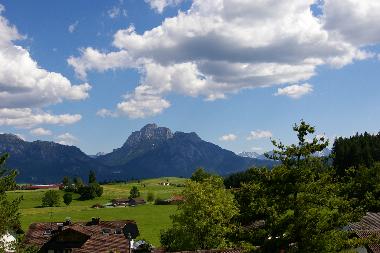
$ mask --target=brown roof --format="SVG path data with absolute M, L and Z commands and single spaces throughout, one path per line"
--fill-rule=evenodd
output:
M 90 222 L 79 222 L 64 226 L 62 231 L 67 231 L 72 230 L 89 237 L 80 248 L 73 249 L 73 252 L 83 253 L 98 252 L 105 252 L 116 251 L 122 253 L 127 252 L 128 246 L 128 239 L 125 238 L 124 234 L 116 234 L 114 229 L 122 229 L 126 224 L 131 223 L 135 224 L 135 222 L 130 220 L 123 220 L 119 221 L 100 221 L 97 225 Z M 58 223 L 32 223 L 25 237 L 25 243 L 29 245 L 33 245 L 41 248 L 53 238 L 58 232 Z M 103 233 L 103 229 L 111 229 L 111 233 Z M 52 234 L 47 234 L 46 231 L 52 231 Z
M 172 253 L 240 253 L 243 251 L 240 249 L 213 249 L 209 250 L 203 250 L 189 251 L 171 252 Z M 161 249 L 163 248 L 159 249 L 155 249 L 154 248 L 153 253 L 166 253 L 165 249 Z
M 364 238 L 375 237 L 380 238 L 380 213 L 372 213 L 368 212 L 359 222 L 357 222 L 349 224 L 349 229 L 355 232 L 356 235 L 360 238 Z M 372 253 L 380 253 L 380 244 L 369 244 L 368 246 Z

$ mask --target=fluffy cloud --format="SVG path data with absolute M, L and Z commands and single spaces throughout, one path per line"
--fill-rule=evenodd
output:
M 159 13 L 162 13 L 165 8 L 169 6 L 173 6 L 177 5 L 182 2 L 184 1 L 182 0 L 145 0 L 145 2 L 149 4 L 151 8 L 155 10 Z
M 247 136 L 247 140 L 253 140 L 266 138 L 270 138 L 274 135 L 269 131 L 265 130 L 257 130 L 255 131 L 251 131 L 248 137 Z
M 227 141 L 225 142 L 235 141 L 237 138 L 238 137 L 234 134 L 227 134 L 222 136 L 218 139 L 221 141 Z
M 52 135 L 52 132 L 49 130 L 42 128 L 36 128 L 34 129 L 33 129 L 29 132 L 33 135 L 38 136 L 47 136 Z
M 87 98 L 91 86 L 86 83 L 78 85 L 72 85 L 68 79 L 59 73 L 50 72 L 40 67 L 36 61 L 32 59 L 29 53 L 25 48 L 15 45 L 13 42 L 25 38 L 17 31 L 16 27 L 10 24 L 7 19 L 0 15 L 0 125 L 11 125 L 21 127 L 29 127 L 40 124 L 63 124 L 76 122 L 80 119 L 80 115 L 70 115 L 66 114 L 60 115 L 54 115 L 42 111 L 41 108 L 53 104 L 59 103 L 65 100 L 82 100 Z
M 81 58 L 71 57 L 68 59 L 68 63 L 73 67 L 76 73 L 80 78 L 85 79 L 89 70 L 95 70 L 101 72 L 112 69 L 123 68 L 133 68 L 138 66 L 129 55 L 127 51 L 123 51 L 107 53 L 103 53 L 90 47 L 80 50 L 81 54 Z
M 55 115 L 40 111 L 36 110 L 33 110 L 29 108 L 0 108 L 0 126 L 14 126 L 24 128 L 29 128 L 33 127 L 37 125 L 46 124 L 54 124 L 61 125 L 72 124 L 77 122 L 81 119 L 81 115 L 77 114 L 67 114 Z
M 297 99 L 313 91 L 313 88 L 311 84 L 305 83 L 306 84 L 296 85 L 291 85 L 284 88 L 278 88 L 277 93 L 276 91 L 275 96 L 287 96 L 292 98 Z
M 69 133 L 66 133 L 62 134 L 56 137 L 57 142 L 63 145 L 73 145 L 78 142 L 78 139 L 76 137 Z
M 166 100 L 160 97 L 153 94 L 146 93 L 145 91 L 140 91 L 142 87 L 143 86 L 139 86 L 135 92 L 136 93 L 126 95 L 125 98 L 126 100 L 117 105 L 118 112 L 117 110 L 118 115 L 122 114 L 126 114 L 131 118 L 142 118 L 159 114 L 164 110 L 170 107 L 170 103 Z
M 119 51 L 106 53 L 91 48 L 83 49 L 79 57 L 70 57 L 69 62 L 79 76 L 85 77 L 87 72 L 91 70 L 104 71 L 110 69 L 136 68 L 141 72 L 141 82 L 134 92 L 121 103 L 126 114 L 141 117 L 158 113 L 170 105 L 164 97 L 171 92 L 187 96 L 202 97 L 208 100 L 220 99 L 245 89 L 285 84 L 303 83 L 316 74 L 316 68 L 321 65 L 327 65 L 336 68 L 342 67 L 355 61 L 373 57 L 373 53 L 363 50 L 364 46 L 379 42 L 380 27 L 376 25 L 380 12 L 376 4 L 369 0 L 359 1 L 347 0 L 337 1 L 327 0 L 322 3 L 323 16 L 314 16 L 310 8 L 312 4 L 322 2 L 314 0 L 293 0 L 285 1 L 269 0 L 261 1 L 239 0 L 217 0 L 213 1 L 193 0 L 191 8 L 186 12 L 179 12 L 177 16 L 165 19 L 162 24 L 141 34 L 137 33 L 133 26 L 117 31 L 114 35 L 113 44 Z M 147 1 L 159 11 L 174 1 Z M 144 90 L 148 100 L 153 96 L 155 101 L 162 101 L 158 104 L 154 103 L 146 103 L 141 94 L 136 94 L 140 87 Z M 356 40 L 348 37 L 354 32 L 349 30 L 351 26 L 360 29 L 361 36 Z M 134 112 L 141 102 L 144 113 L 128 114 L 128 106 Z M 357 16 L 347 23 L 347 12 Z M 339 15 L 339 7 L 345 11 Z M 370 14 L 367 8 L 372 8 Z M 334 20 L 334 14 L 338 20 Z
M 362 46 L 376 44 L 380 42 L 380 28 L 378 24 L 380 23 L 380 2 L 371 0 L 359 0 L 361 1 L 351 0 L 338 1 L 332 0 L 325 0 L 325 3 L 323 7 L 324 15 L 324 27 L 333 32 L 335 36 L 340 36 L 344 40 L 358 46 Z

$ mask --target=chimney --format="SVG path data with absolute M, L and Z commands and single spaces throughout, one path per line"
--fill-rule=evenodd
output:
M 99 225 L 100 221 L 100 219 L 101 218 L 97 217 L 98 218 L 92 217 L 92 222 L 91 220 L 92 225 Z

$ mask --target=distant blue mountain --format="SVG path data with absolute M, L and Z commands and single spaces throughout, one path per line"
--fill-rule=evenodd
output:
M 170 129 L 152 124 L 148 124 L 138 131 L 132 133 L 122 147 L 118 148 L 107 154 L 100 153 L 94 156 L 88 156 L 75 146 L 69 146 L 51 142 L 41 141 L 27 142 L 12 134 L 0 134 L 0 154 L 9 153 L 10 157 L 7 162 L 7 167 L 19 169 L 20 174 L 17 181 L 27 183 L 47 183 L 58 182 L 65 176 L 81 176 L 86 180 L 89 170 L 96 170 L 98 180 L 120 180 L 169 176 L 176 176 L 189 177 L 197 167 L 203 167 L 208 171 L 223 175 L 241 171 L 253 166 L 273 166 L 273 162 L 258 158 L 242 157 L 209 142 L 204 141 L 195 133 L 172 132 Z

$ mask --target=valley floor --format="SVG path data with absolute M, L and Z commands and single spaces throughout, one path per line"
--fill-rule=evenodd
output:
M 8 192 L 9 198 L 15 198 L 19 196 L 23 196 L 23 200 L 20 205 L 22 229 L 26 231 L 31 223 L 36 222 L 63 222 L 68 216 L 74 221 L 85 221 L 89 220 L 93 217 L 99 217 L 103 220 L 117 220 L 128 219 L 136 221 L 140 232 L 140 238 L 149 241 L 155 246 L 159 246 L 160 231 L 171 225 L 170 215 L 176 212 L 176 205 L 156 205 L 149 203 L 132 207 L 98 208 L 99 209 L 90 208 L 95 204 L 105 204 L 116 198 L 128 198 L 130 189 L 134 186 L 137 186 L 142 196 L 145 200 L 149 192 L 153 192 L 156 198 L 166 199 L 177 194 L 183 189 L 177 184 L 184 184 L 186 179 L 176 178 L 160 178 L 155 179 L 142 180 L 140 183 L 115 184 L 101 185 L 105 188 L 102 197 L 91 200 L 85 201 L 76 200 L 80 195 L 74 195 L 72 203 L 67 206 L 62 202 L 59 207 L 48 207 L 44 208 L 40 207 L 42 196 L 48 190 L 24 190 Z M 164 182 L 168 182 L 172 185 L 160 185 Z M 59 191 L 62 196 L 64 191 Z

